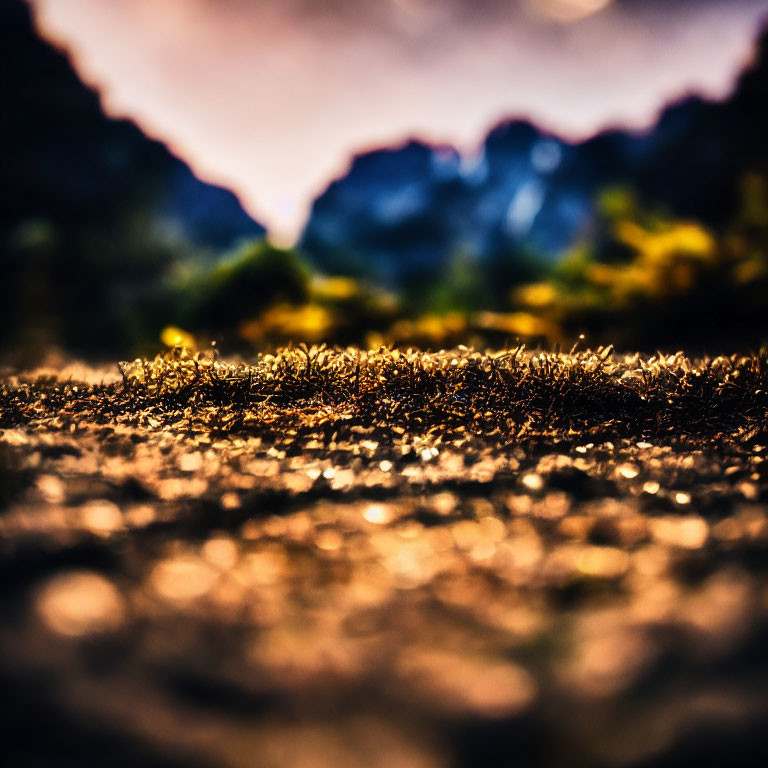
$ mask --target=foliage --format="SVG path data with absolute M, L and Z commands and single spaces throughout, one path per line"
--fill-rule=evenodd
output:
M 220 363 L 210 351 L 196 353 L 177 347 L 162 356 L 121 364 L 122 385 L 79 385 L 14 379 L 0 387 L 0 427 L 7 428 L 56 413 L 58 419 L 75 418 L 81 409 L 91 409 L 94 419 L 116 415 L 154 427 L 183 423 L 190 429 L 234 432 L 265 429 L 349 429 L 359 424 L 442 434 L 459 432 L 509 435 L 510 439 L 531 434 L 564 435 L 609 433 L 615 436 L 696 435 L 721 438 L 765 434 L 768 412 L 768 353 L 692 360 L 679 353 L 671 356 L 615 355 L 610 347 L 565 353 L 527 352 L 523 346 L 485 355 L 467 347 L 437 353 L 409 350 L 309 347 L 302 345 L 259 356 L 252 365 Z
M 745 179 L 742 208 L 734 223 L 723 233 L 713 232 L 694 222 L 680 221 L 643 211 L 626 190 L 608 191 L 599 201 L 601 216 L 594 236 L 565 256 L 545 281 L 527 285 L 514 292 L 513 301 L 527 312 L 549 322 L 555 330 L 554 339 L 563 340 L 585 331 L 594 340 L 614 339 L 623 348 L 645 348 L 669 345 L 711 349 L 732 346 L 756 346 L 766 339 L 768 324 L 764 298 L 768 285 L 767 261 L 768 219 L 764 181 L 758 178 Z
M 360 281 L 346 277 L 327 277 L 315 274 L 309 282 L 306 301 L 299 303 L 283 301 L 272 304 L 257 315 L 247 317 L 238 324 L 236 332 L 239 339 L 248 343 L 253 348 L 263 348 L 291 342 L 315 343 L 330 339 L 339 344 L 365 343 L 372 334 L 380 333 L 392 323 L 397 311 L 397 306 L 395 298 Z
M 277 248 L 264 240 L 254 240 L 246 243 L 233 252 L 224 256 L 211 267 L 192 274 L 175 286 L 182 306 L 180 325 L 213 334 L 231 330 L 246 317 L 255 316 L 277 303 L 284 302 L 296 304 L 305 302 L 309 296 L 309 270 L 295 251 Z
M 7 326 L 19 329 L 16 344 L 30 355 L 55 343 L 77 350 L 76 338 L 98 339 L 99 350 L 119 349 L 151 355 L 160 339 L 167 346 L 218 339 L 229 351 L 250 352 L 293 342 L 369 345 L 415 345 L 434 350 L 462 344 L 497 347 L 518 341 L 567 346 L 583 332 L 595 343 L 612 341 L 624 349 L 684 348 L 705 351 L 757 348 L 768 339 L 768 319 L 764 297 L 768 294 L 768 184 L 763 176 L 751 175 L 743 179 L 741 207 L 729 226 L 720 232 L 642 209 L 628 189 L 607 190 L 598 200 L 599 223 L 582 243 L 548 268 L 528 252 L 500 252 L 483 263 L 467 252 L 458 252 L 441 278 L 413 285 L 397 297 L 359 279 L 318 274 L 296 250 L 278 248 L 263 239 L 245 242 L 236 250 L 219 256 L 141 236 L 141 221 L 131 223 L 123 242 L 113 244 L 95 231 L 78 246 L 64 241 L 53 223 L 37 222 L 15 232 L 6 252 L 16 266 L 8 270 L 7 295 L 3 308 Z M 65 253 L 77 267 L 77 290 L 69 290 L 75 273 L 61 273 Z M 98 331 L 83 325 L 92 325 L 94 312 L 101 318 Z
M 452 256 L 445 269 L 438 274 L 430 274 L 426 282 L 404 290 L 407 303 L 412 311 L 435 315 L 486 311 L 497 312 L 509 309 L 509 292 L 513 287 L 536 279 L 545 273 L 545 265 L 540 257 L 528 249 L 518 249 L 502 248 L 482 257 L 468 249 L 457 250 Z
M 179 245 L 167 243 L 155 236 L 142 216 L 125 216 L 119 221 L 105 220 L 102 225 L 75 232 L 51 218 L 43 217 L 27 220 L 0 236 L 0 262 L 3 278 L 0 282 L 0 321 L 4 329 L 0 352 L 13 355 L 18 363 L 27 364 L 53 347 L 62 347 L 77 354 L 96 355 L 134 348 L 143 341 L 156 336 L 157 328 L 169 306 L 163 291 L 163 278 L 170 266 L 185 257 Z

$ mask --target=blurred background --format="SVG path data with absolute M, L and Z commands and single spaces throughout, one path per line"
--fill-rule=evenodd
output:
M 0 357 L 10 365 L 28 365 L 59 353 L 101 360 L 155 353 L 163 344 L 219 344 L 224 351 L 244 354 L 292 341 L 344 344 L 503 345 L 522 339 L 534 344 L 570 346 L 579 335 L 624 349 L 714 352 L 755 348 L 768 341 L 768 60 L 768 36 L 763 31 L 768 3 L 746 0 L 665 3 L 646 0 L 486 0 L 482 2 L 405 0 L 378 3 L 137 0 L 0 0 L 3 69 L 0 188 Z

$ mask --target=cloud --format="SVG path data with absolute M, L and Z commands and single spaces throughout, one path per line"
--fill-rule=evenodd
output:
M 234 188 L 252 214 L 274 231 L 289 238 L 297 236 L 314 197 L 335 177 L 343 173 L 353 153 L 415 137 L 454 144 L 471 152 L 491 126 L 508 117 L 527 117 L 567 138 L 580 139 L 608 125 L 649 126 L 665 101 L 691 90 L 715 97 L 725 96 L 746 57 L 767 3 L 756 0 L 703 0 L 696 2 L 560 0 L 272 0 L 32 0 L 43 32 L 69 49 L 83 78 L 100 89 L 106 109 L 112 114 L 132 117 L 151 135 L 165 141 L 205 179 Z

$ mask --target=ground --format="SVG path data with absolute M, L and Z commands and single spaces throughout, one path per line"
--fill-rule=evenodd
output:
M 75 365 L 6 375 L 0 384 L 0 661 L 6 753 L 14 766 L 388 767 L 583 766 L 763 765 L 768 696 L 768 359 L 765 354 L 707 360 L 616 355 L 611 349 L 564 354 L 380 351 L 298 349 L 260 357 L 251 364 L 227 364 L 181 351 L 104 370 Z

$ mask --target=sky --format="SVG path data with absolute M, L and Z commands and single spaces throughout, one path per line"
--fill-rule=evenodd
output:
M 68 51 L 82 79 L 99 90 L 106 112 L 135 120 L 149 136 L 163 141 L 204 180 L 231 188 L 277 241 L 292 242 L 299 234 L 315 198 L 348 168 L 353 155 L 381 146 L 396 146 L 411 138 L 454 145 L 467 154 L 475 153 L 489 130 L 504 119 L 525 118 L 567 140 L 581 140 L 606 127 L 649 128 L 667 102 L 691 93 L 723 99 L 748 61 L 761 20 L 768 20 L 768 0 L 30 0 L 43 35 Z

